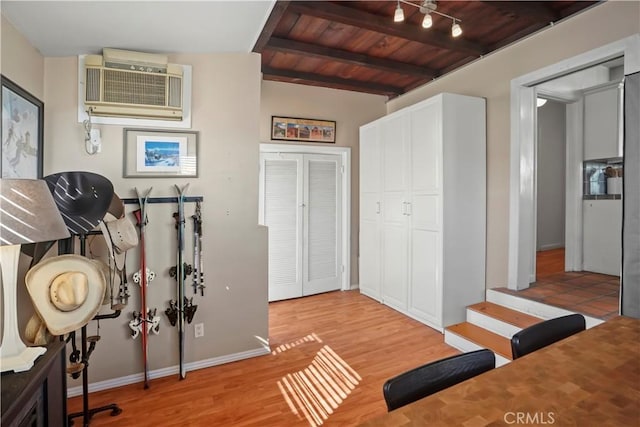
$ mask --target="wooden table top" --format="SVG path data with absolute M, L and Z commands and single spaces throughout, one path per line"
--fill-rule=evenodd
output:
M 362 424 L 362 426 L 462 426 L 467 427 L 509 425 L 600 426 L 640 426 L 640 320 L 620 316 L 488 372 Z

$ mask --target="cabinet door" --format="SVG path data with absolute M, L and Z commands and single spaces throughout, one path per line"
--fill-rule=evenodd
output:
M 621 271 L 621 256 L 622 204 L 622 200 L 584 200 L 583 205 L 583 269 L 587 271 L 610 275 L 619 276 Z
M 442 285 L 440 269 L 441 263 L 441 253 L 440 232 L 416 229 L 412 230 L 410 255 L 412 263 L 409 292 L 409 312 L 418 318 L 438 328 L 442 328 Z
M 409 239 L 410 244 L 409 248 L 410 268 L 408 286 L 408 311 L 417 318 L 439 329 L 442 325 L 441 315 L 442 305 L 441 249 L 442 221 L 441 215 L 442 171 L 442 137 L 441 102 L 428 102 L 410 112 L 409 138 L 411 171 L 410 202 L 408 213 L 410 234 Z
M 620 116 L 619 107 L 619 89 L 615 86 L 596 92 L 586 94 L 584 98 L 584 160 L 611 158 L 622 156 L 619 147 L 619 120 Z
M 406 150 L 407 152 L 405 126 L 406 120 L 405 116 L 394 116 L 381 122 L 381 145 L 383 157 L 383 188 L 384 192 L 404 192 L 406 189 L 407 178 L 406 169 Z
M 383 302 L 392 307 L 401 310 L 405 310 L 407 306 L 407 229 L 404 224 L 384 224 L 382 235 L 382 292 Z
M 384 303 L 400 310 L 405 310 L 407 306 L 408 246 L 407 216 L 408 180 L 408 173 L 407 115 L 395 115 L 381 120 L 381 147 L 383 172 L 382 223 L 382 294 Z
M 370 124 L 361 128 L 360 135 L 360 193 L 359 254 L 359 288 L 362 293 L 377 300 L 381 300 L 381 268 L 380 264 L 381 254 L 381 242 L 380 238 L 381 228 L 381 162 L 379 124 Z

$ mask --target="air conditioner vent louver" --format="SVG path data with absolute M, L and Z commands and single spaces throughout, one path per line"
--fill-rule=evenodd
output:
M 104 102 L 142 105 L 163 106 L 167 105 L 166 100 L 166 85 L 167 79 L 166 75 L 152 74 L 106 69 L 104 71 L 104 96 L 103 98 Z
M 169 90 L 168 92 L 169 96 L 168 100 L 169 102 L 169 106 L 174 107 L 181 107 L 182 93 L 182 80 L 174 77 L 169 77 Z
M 102 56 L 90 55 L 85 58 L 85 106 L 92 109 L 92 114 L 98 116 L 145 118 L 181 120 L 183 115 L 183 84 L 182 67 L 174 64 L 153 64 L 152 70 L 148 65 L 141 62 L 139 67 L 135 64 L 136 52 L 125 52 L 127 56 L 127 67 L 108 67 Z M 165 72 L 157 72 L 161 67 Z M 116 51 L 120 53 L 125 51 Z
M 86 100 L 89 101 L 96 101 L 96 102 L 100 100 L 100 69 L 86 69 L 86 89 L 87 87 L 86 96 Z

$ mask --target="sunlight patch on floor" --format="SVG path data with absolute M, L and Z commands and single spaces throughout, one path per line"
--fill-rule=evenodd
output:
M 355 388 L 363 378 L 326 344 L 317 353 L 310 365 L 303 370 L 288 374 L 278 381 L 278 386 L 292 413 L 300 418 L 305 417 L 312 427 L 321 426 Z M 318 337 L 312 334 L 320 342 Z
M 278 354 L 293 348 L 299 345 L 310 342 L 315 342 L 322 343 L 322 340 L 314 333 L 312 333 L 296 341 L 289 343 L 283 344 L 275 348 L 271 353 L 274 355 Z

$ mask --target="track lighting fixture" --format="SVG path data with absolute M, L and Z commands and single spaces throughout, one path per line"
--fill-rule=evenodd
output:
M 433 25 L 433 21 L 430 13 L 426 13 L 424 18 L 422 22 L 422 27 L 425 28 L 429 28 Z
M 394 18 L 394 22 L 400 22 L 404 21 L 404 14 L 403 10 L 400 5 L 400 1 L 398 0 L 397 7 L 395 10 Z
M 462 30 L 459 24 L 457 24 L 456 19 L 453 19 L 453 23 L 451 29 L 451 33 L 453 37 L 457 37 L 461 35 L 462 34 Z
M 459 24 L 461 20 L 452 16 L 436 11 L 437 7 L 436 0 L 422 0 L 421 3 L 417 3 L 407 0 L 397 0 L 397 6 L 394 15 L 394 22 L 400 22 L 404 21 L 404 12 L 400 4 L 401 3 L 409 5 L 420 9 L 420 12 L 425 14 L 422 23 L 422 28 L 431 28 L 433 24 L 432 14 L 436 14 L 453 20 L 451 30 L 452 37 L 459 37 L 462 33 L 462 29 Z

